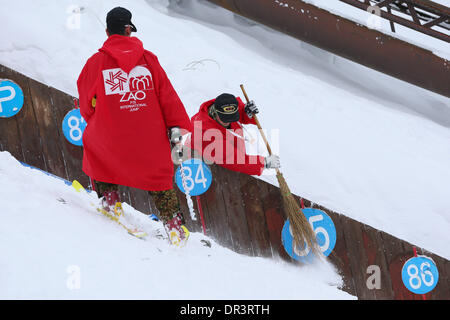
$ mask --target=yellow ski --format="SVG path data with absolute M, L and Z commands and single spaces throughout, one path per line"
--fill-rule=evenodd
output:
M 98 213 L 99 212 L 122 227 L 130 234 L 140 239 L 145 239 L 145 237 L 149 234 L 145 233 L 147 232 L 141 231 L 135 227 L 131 228 L 122 223 L 119 219 L 120 215 L 124 212 L 120 203 L 117 203 L 115 208 L 114 211 L 118 213 L 117 214 L 111 213 L 99 208 L 97 208 Z M 87 192 L 83 186 L 76 180 L 75 179 L 72 183 L 72 187 L 78 192 L 82 191 Z

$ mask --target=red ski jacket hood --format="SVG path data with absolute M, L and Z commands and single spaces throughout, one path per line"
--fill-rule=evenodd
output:
M 143 44 L 138 38 L 134 37 L 130 37 L 118 35 L 112 35 L 105 41 L 102 47 L 98 50 L 105 53 L 114 59 L 118 66 L 120 68 L 128 74 L 137 64 L 142 57 L 144 53 L 144 49 Z
M 210 117 L 208 112 L 209 108 L 215 101 L 214 99 L 204 102 L 200 107 L 199 112 L 191 118 L 192 128 L 191 140 L 187 144 L 190 148 L 195 150 L 208 160 L 228 169 L 252 175 L 261 175 L 264 169 L 264 157 L 260 156 L 247 155 L 243 135 L 243 130 L 241 124 L 252 124 L 257 125 L 254 119 L 248 117 L 244 109 L 245 105 L 239 97 L 237 97 L 240 116 L 240 121 L 231 123 L 228 129 L 219 124 L 218 122 Z M 215 137 L 214 141 L 210 141 L 207 131 L 213 129 L 220 133 L 220 137 Z M 215 150 L 217 148 L 211 148 L 211 144 L 220 144 L 220 150 Z M 211 153 L 212 159 L 209 158 L 208 154 L 211 149 L 215 149 Z

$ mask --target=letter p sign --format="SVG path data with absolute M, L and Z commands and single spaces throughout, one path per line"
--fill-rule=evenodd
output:
M 6 118 L 11 117 L 17 114 L 21 109 L 23 107 L 24 99 L 23 93 L 20 87 L 15 83 L 9 80 L 0 80 L 0 117 Z

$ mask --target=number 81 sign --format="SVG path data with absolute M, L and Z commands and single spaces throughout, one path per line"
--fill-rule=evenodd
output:
M 82 146 L 82 136 L 87 124 L 83 117 L 82 117 L 78 108 L 74 109 L 67 113 L 63 121 L 62 127 L 64 135 L 69 142 L 73 144 L 78 146 Z

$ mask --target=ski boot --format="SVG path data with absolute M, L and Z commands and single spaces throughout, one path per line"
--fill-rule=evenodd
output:
M 185 245 L 190 234 L 187 228 L 183 224 L 184 220 L 182 214 L 177 212 L 174 217 L 165 223 L 164 222 L 164 227 L 168 236 L 169 240 L 171 244 L 176 246 L 181 247 Z
M 103 193 L 103 196 L 101 200 L 101 208 L 99 208 L 99 211 L 113 219 L 118 221 L 121 216 L 123 216 L 123 210 L 121 202 L 120 203 L 119 192 L 117 191 L 108 191 Z

